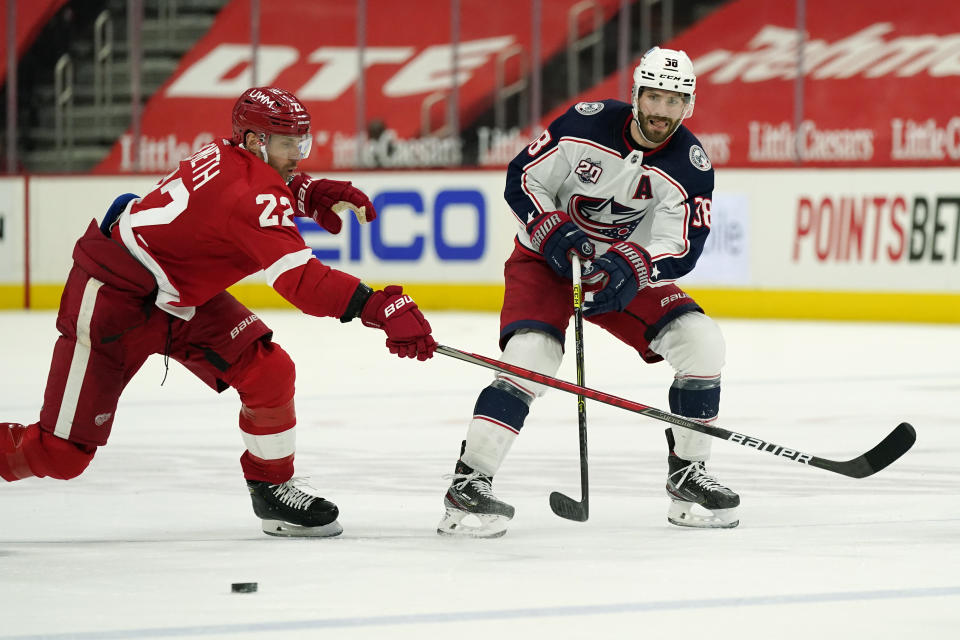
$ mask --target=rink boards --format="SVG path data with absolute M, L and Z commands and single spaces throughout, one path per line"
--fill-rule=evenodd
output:
M 730 317 L 854 319 L 960 323 L 960 169 L 722 170 L 718 169 L 711 219 L 711 234 L 696 271 L 680 283 L 713 315 Z M 307 220 L 297 220 L 306 241 L 324 263 L 357 275 L 372 284 L 403 283 L 425 308 L 497 310 L 502 298 L 502 264 L 512 249 L 517 223 L 503 199 L 503 170 L 487 171 L 386 171 L 329 175 L 337 179 L 349 179 L 370 195 L 380 216 L 373 224 L 361 226 L 351 218 L 336 237 Z M 40 176 L 0 178 L 0 308 L 56 308 L 68 270 L 73 244 L 92 218 L 99 219 L 114 196 L 124 192 L 146 193 L 160 176 Z M 236 286 L 235 293 L 252 307 L 289 306 L 256 275 Z

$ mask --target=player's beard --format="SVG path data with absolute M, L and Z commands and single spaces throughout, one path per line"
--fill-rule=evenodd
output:
M 641 112 L 638 125 L 643 136 L 650 142 L 659 145 L 668 139 L 675 131 L 678 127 L 682 118 L 673 119 L 662 116 L 649 116 Z M 655 129 L 653 125 L 657 125 Z

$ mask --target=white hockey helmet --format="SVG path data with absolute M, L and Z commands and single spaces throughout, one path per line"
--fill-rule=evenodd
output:
M 678 92 L 688 96 L 687 106 L 681 119 L 692 117 L 695 100 L 696 78 L 690 58 L 684 51 L 654 47 L 644 54 L 634 71 L 631 100 L 634 117 L 639 122 L 637 106 L 638 93 L 643 87 Z

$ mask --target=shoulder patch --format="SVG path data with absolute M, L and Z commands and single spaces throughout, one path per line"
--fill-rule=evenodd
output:
M 580 102 L 575 105 L 576 111 L 585 116 L 593 115 L 600 112 L 606 106 L 601 102 Z
M 712 165 L 704 150 L 698 145 L 694 145 L 690 147 L 689 154 L 689 158 L 692 165 L 698 169 L 705 172 L 711 169 Z

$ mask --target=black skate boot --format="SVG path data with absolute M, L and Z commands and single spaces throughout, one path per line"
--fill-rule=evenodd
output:
M 680 458 L 674 453 L 674 439 L 670 428 L 666 432 L 670 451 L 668 457 L 668 474 L 666 490 L 672 501 L 667 520 L 672 524 L 680 526 L 707 528 L 733 528 L 739 524 L 738 508 L 740 501 L 739 496 L 707 473 L 704 461 L 691 461 Z M 709 512 L 705 514 L 693 512 L 696 505 Z
M 247 484 L 255 514 L 262 519 L 263 531 L 269 535 L 287 537 L 330 537 L 342 534 L 342 528 L 337 521 L 338 509 L 336 505 L 320 497 L 303 492 L 298 486 L 303 484 L 297 479 L 293 479 L 281 484 L 273 484 L 248 480 Z
M 486 538 L 500 537 L 506 533 L 506 524 L 514 515 L 515 511 L 514 507 L 497 499 L 492 490 L 492 477 L 476 471 L 458 459 L 454 474 L 445 477 L 453 480 L 444 497 L 445 514 L 438 526 L 437 533 L 444 535 Z

